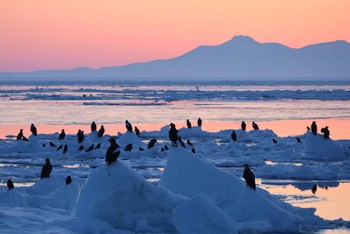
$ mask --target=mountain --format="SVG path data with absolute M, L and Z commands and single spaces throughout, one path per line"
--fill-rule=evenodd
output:
M 291 48 L 277 43 L 260 43 L 247 36 L 237 36 L 222 44 L 215 46 L 201 46 L 181 56 L 172 59 L 158 60 L 142 63 L 136 63 L 124 66 L 106 67 L 98 69 L 83 68 L 79 68 L 71 70 L 57 70 L 37 71 L 25 73 L 0 73 L 1 79 L 18 78 L 84 78 L 88 79 L 101 78 L 117 78 L 121 79 L 144 78 L 152 79 L 159 78 L 169 79 L 173 78 L 184 79 L 191 78 L 196 79 L 203 79 L 224 78 L 228 79 L 251 78 L 280 78 L 297 77 L 301 78 L 350 77 L 350 43 L 340 40 L 332 42 L 311 45 L 298 49 Z

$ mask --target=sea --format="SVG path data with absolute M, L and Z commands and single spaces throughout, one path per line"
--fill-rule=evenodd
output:
M 64 128 L 68 134 L 74 134 L 80 129 L 88 131 L 92 121 L 104 125 L 107 134 L 114 135 L 125 131 L 124 123 L 126 119 L 142 131 L 154 131 L 173 123 L 179 128 L 186 126 L 186 120 L 190 120 L 195 126 L 199 117 L 203 120 L 203 129 L 210 132 L 214 132 L 226 129 L 239 129 L 241 121 L 246 121 L 249 130 L 253 121 L 259 124 L 260 129 L 272 129 L 279 137 L 296 136 L 303 135 L 314 120 L 320 128 L 328 126 L 333 140 L 350 141 L 350 80 L 341 80 L 303 81 L 224 81 L 115 81 L 111 80 L 101 81 L 62 81 L 58 82 L 41 80 L 35 81 L 0 81 L 0 139 L 4 141 L 13 139 L 22 127 L 26 136 L 30 134 L 29 127 L 33 122 L 37 127 L 39 133 L 50 134 L 59 132 Z M 305 207 L 316 207 L 323 218 L 350 220 L 350 208 L 348 204 L 348 196 L 336 196 L 341 193 L 350 195 L 350 180 L 339 180 L 323 181 L 326 189 L 321 189 L 318 197 L 306 196 L 306 199 L 300 199 L 305 193 L 305 189 L 300 189 L 300 185 L 306 181 L 287 181 L 286 180 L 259 180 L 259 184 L 270 192 L 279 196 L 294 205 Z M 326 207 L 333 205 L 343 209 L 341 214 L 330 214 Z M 327 230 L 322 233 L 348 233 L 350 230 Z M 6 163 L 1 162 L 0 167 L 4 167 Z
M 323 120 L 340 120 L 333 126 L 329 126 L 332 135 L 337 139 L 350 139 L 350 134 L 345 134 L 345 130 L 349 130 L 348 120 L 350 119 L 350 81 L 322 81 L 318 82 L 294 81 L 240 81 L 212 81 L 180 82 L 170 81 L 166 82 L 152 81 L 66 81 L 59 82 L 37 81 L 0 81 L 0 125 L 13 128 L 17 125 L 27 125 L 33 123 L 39 126 L 81 126 L 88 125 L 93 121 L 110 127 L 108 131 L 116 131 L 127 119 L 135 125 L 142 125 L 148 130 L 173 122 L 184 127 L 187 119 L 195 123 L 200 116 L 209 131 L 216 131 L 225 126 L 231 126 L 236 127 L 243 120 L 248 123 L 254 121 L 283 135 L 294 135 L 303 133 L 310 121 L 320 120 L 320 128 L 332 123 Z M 300 127 L 291 127 L 287 131 L 285 121 L 294 121 L 294 125 L 299 122 Z M 279 120 L 284 127 L 280 128 L 268 124 Z M 11 133 L 0 127 L 3 132 L 0 137 Z

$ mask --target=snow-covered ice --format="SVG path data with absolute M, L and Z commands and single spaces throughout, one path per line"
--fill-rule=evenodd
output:
M 277 179 L 326 180 L 341 180 L 350 179 L 350 153 L 348 141 L 336 141 L 324 138 L 319 133 L 315 136 L 308 132 L 298 136 L 303 143 L 298 143 L 295 137 L 278 137 L 272 130 L 259 130 L 245 131 L 234 129 L 237 134 L 237 143 L 231 140 L 230 135 L 233 129 L 227 129 L 216 132 L 207 132 L 195 126 L 191 129 L 180 127 L 179 132 L 187 147 L 172 147 L 167 136 L 168 125 L 157 131 L 142 131 L 140 137 L 130 132 L 120 132 L 114 136 L 106 135 L 99 139 L 95 133 L 87 133 L 83 143 L 78 143 L 75 135 L 67 135 L 63 141 L 58 141 L 58 133 L 30 136 L 28 142 L 7 139 L 0 142 L 1 180 L 5 182 L 11 177 L 16 187 L 10 191 L 4 186 L 0 186 L 0 202 L 1 210 L 0 229 L 5 232 L 23 231 L 29 233 L 65 232 L 92 233 L 104 232 L 111 233 L 226 233 L 249 232 L 285 232 L 314 231 L 335 226 L 339 227 L 349 225 L 347 221 L 332 222 L 317 216 L 314 208 L 301 208 L 293 206 L 258 186 L 256 192 L 247 186 L 242 178 L 243 164 L 249 164 L 257 178 Z M 121 154 L 117 162 L 107 166 L 104 160 L 110 137 L 114 137 L 120 146 Z M 40 172 L 46 158 L 50 158 L 53 168 L 50 178 L 40 179 Z M 57 146 L 68 145 L 68 152 L 64 154 L 61 150 L 49 146 L 50 140 Z M 154 137 L 158 140 L 153 148 L 147 149 L 148 141 Z M 101 143 L 101 148 L 86 153 L 87 147 Z M 133 146 L 131 152 L 125 152 L 124 146 L 131 143 Z M 65 179 L 69 174 L 72 178 L 72 184 L 65 185 Z M 193 146 L 187 145 L 186 140 L 191 140 Z M 83 144 L 84 150 L 77 150 Z M 277 143 L 273 143 L 271 139 L 277 139 Z

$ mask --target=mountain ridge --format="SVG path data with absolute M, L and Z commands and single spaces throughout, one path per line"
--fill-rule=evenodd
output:
M 157 60 L 141 63 L 134 63 L 122 66 L 113 66 L 94 69 L 86 67 L 81 67 L 68 70 L 47 70 L 28 72 L 0 72 L 0 79 L 13 78 L 49 78 L 53 79 L 76 78 L 91 78 L 89 79 L 113 78 L 117 79 L 124 78 L 134 79 L 139 78 L 175 78 L 179 79 L 194 78 L 212 79 L 220 77 L 234 78 L 257 77 L 255 78 L 269 77 L 274 78 L 278 77 L 282 78 L 293 77 L 350 77 L 350 43 L 343 40 L 339 40 L 309 45 L 299 48 L 292 48 L 275 42 L 262 43 L 255 41 L 252 37 L 239 35 L 221 44 L 212 46 L 200 46 L 184 54 L 174 58 Z

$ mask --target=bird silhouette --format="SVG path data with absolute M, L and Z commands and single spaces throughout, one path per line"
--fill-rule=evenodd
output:
M 259 130 L 259 126 L 254 122 L 252 122 L 252 126 L 254 130 Z
M 154 146 L 157 141 L 156 139 L 151 139 L 148 144 L 147 149 L 150 149 L 154 147 Z
M 72 180 L 70 176 L 67 176 L 66 179 L 66 185 L 67 185 L 71 184 Z
M 93 150 L 94 148 L 94 144 L 92 144 L 89 148 L 85 150 L 85 152 L 89 152 Z
M 110 145 L 108 149 L 107 148 L 105 160 L 108 164 L 109 165 L 117 160 L 120 154 L 120 150 L 116 151 L 119 147 L 119 146 L 116 142 L 114 138 L 111 138 L 109 139 Z
M 188 120 L 190 119 L 187 119 L 186 124 L 187 124 L 187 128 L 190 128 L 191 130 L 192 126 L 192 125 L 190 121 Z
M 8 189 L 10 190 L 14 188 L 14 185 L 11 179 L 8 179 L 7 184 Z
M 175 124 L 173 123 L 170 124 L 169 137 L 170 139 L 173 144 L 173 145 L 177 146 L 177 142 L 179 139 L 178 134 L 178 130 L 176 128 Z
M 182 140 L 180 135 L 178 138 L 178 142 L 179 141 L 181 146 L 185 148 L 186 148 L 186 146 L 184 142 Z
M 125 146 L 124 151 L 131 152 L 132 150 L 132 143 L 130 143 Z
M 103 136 L 105 132 L 104 126 L 102 124 L 98 132 L 98 136 L 99 138 L 103 137 Z
M 57 148 L 55 144 L 51 141 L 49 143 L 50 147 L 52 147 Z
M 63 154 L 65 154 L 68 150 L 68 145 L 65 144 L 63 150 Z
M 317 133 L 317 128 L 316 121 L 313 121 L 311 125 L 311 131 L 315 136 Z
M 273 143 L 275 143 L 276 145 L 277 142 L 274 138 L 272 139 Z
M 62 149 L 63 147 L 63 145 L 59 145 L 61 146 L 57 147 L 56 151 L 58 151 Z
M 91 132 L 92 132 L 96 131 L 97 127 L 95 122 L 93 121 L 91 124 Z
M 52 172 L 52 166 L 49 159 L 47 158 L 44 160 L 46 161 L 42 168 L 41 173 L 41 179 L 46 178 L 48 178 L 49 177 L 51 172 Z
M 235 131 L 233 130 L 231 134 L 231 137 L 232 141 L 237 141 L 237 135 Z
M 253 173 L 250 169 L 248 165 L 246 164 L 245 163 L 245 168 L 243 173 L 243 177 L 245 180 L 247 185 L 253 189 L 256 190 L 255 177 Z
M 327 139 L 329 138 L 330 132 L 328 128 L 330 127 L 326 126 L 327 127 L 323 128 L 324 138 Z
M 241 124 L 241 130 L 245 131 L 246 129 L 246 125 L 245 121 L 242 121 Z
M 296 137 L 296 139 L 298 143 L 302 143 L 301 139 L 298 137 Z
M 193 147 L 193 145 L 189 139 L 188 138 L 187 143 L 188 145 Z
M 133 130 L 131 129 L 133 129 L 131 124 L 127 119 L 125 122 L 125 126 L 127 130 L 127 131 L 132 132 Z
M 101 143 L 98 143 L 95 148 L 95 150 L 100 148 L 101 147 Z
M 20 131 L 17 136 L 17 141 L 22 139 L 23 135 L 23 129 L 20 129 Z
M 66 136 L 65 131 L 63 128 L 61 132 L 59 135 L 59 140 L 63 140 L 65 137 Z
M 34 136 L 37 136 L 37 129 L 33 123 L 32 122 L 30 129 L 30 130 Z
M 134 127 L 135 133 L 138 137 L 139 135 L 140 137 L 140 131 L 136 126 Z
M 81 145 L 78 149 L 78 151 L 82 151 L 84 149 L 84 145 Z
M 202 119 L 200 118 L 198 118 L 197 123 L 197 124 L 200 128 L 202 125 Z

